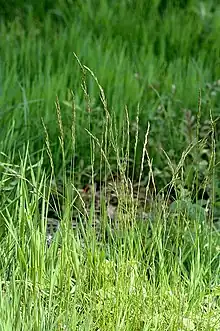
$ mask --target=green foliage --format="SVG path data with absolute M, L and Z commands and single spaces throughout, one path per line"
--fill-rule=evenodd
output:
M 0 7 L 0 117 L 1 125 L 0 148 L 0 278 L 1 284 L 0 307 L 0 330 L 219 330 L 219 226 L 220 214 L 219 129 L 220 73 L 219 58 L 220 28 L 219 5 L 217 1 L 106 1 L 59 0 L 55 1 L 5 2 Z M 88 210 L 84 207 L 80 192 L 84 184 L 106 183 L 110 179 L 114 185 L 118 180 L 120 185 L 117 196 L 119 202 L 118 213 L 115 223 L 107 217 L 105 201 L 101 201 L 101 236 L 97 239 L 97 229 L 91 227 L 95 218 L 94 193 Z M 48 249 L 45 237 L 46 221 L 51 207 L 60 225 Z M 79 212 L 80 226 L 72 230 L 72 218 Z M 140 208 L 136 200 L 145 199 Z M 133 193 L 138 186 L 138 198 Z
M 204 330 L 219 330 L 219 233 L 206 222 L 198 220 L 198 214 L 204 209 L 195 207 L 194 203 L 179 201 L 169 206 L 165 199 L 156 201 L 151 211 L 153 217 L 147 214 L 147 219 L 138 221 L 114 230 L 110 236 L 97 240 L 94 230 L 89 226 L 77 231 L 70 228 L 68 223 L 73 205 L 67 203 L 61 216 L 62 224 L 51 246 L 47 248 L 45 241 L 45 220 L 43 216 L 48 207 L 48 187 L 50 192 L 52 185 L 45 175 L 43 167 L 44 154 L 37 164 L 31 164 L 28 151 L 24 150 L 20 165 L 0 163 L 4 174 L 1 180 L 1 200 L 5 198 L 0 215 L 1 229 L 5 230 L 1 237 L 1 260 L 0 264 L 1 294 L 0 300 L 2 329 L 35 329 L 39 330 L 66 329 L 107 330 L 116 328 L 123 330 L 145 329 L 160 330 L 173 329 L 182 325 L 192 326 Z M 126 207 L 120 217 L 120 222 L 131 218 L 130 206 Z M 68 187 L 64 187 L 64 197 L 68 200 Z M 108 224 L 107 216 L 103 216 L 102 224 Z M 43 199 L 42 208 L 39 210 L 39 199 Z M 160 325 L 155 317 L 155 311 L 160 319 Z M 188 196 L 186 191 L 181 197 Z M 79 234 L 83 230 L 83 237 Z
M 6 135 L 10 126 L 16 123 L 14 135 L 10 142 L 17 151 L 27 140 L 31 141 L 30 147 L 33 153 L 41 149 L 44 138 L 41 117 L 45 122 L 52 144 L 51 148 L 56 156 L 56 167 L 60 168 L 60 150 L 57 137 L 56 114 L 54 103 L 57 95 L 60 101 L 66 140 L 70 140 L 71 104 L 71 94 L 67 90 L 73 90 L 75 95 L 77 139 L 76 143 L 77 167 L 82 159 L 86 168 L 90 165 L 89 138 L 84 132 L 85 127 L 100 139 L 102 134 L 102 127 L 105 120 L 105 112 L 100 101 L 99 89 L 87 71 L 85 81 L 90 98 L 90 112 L 86 112 L 88 100 L 84 98 L 85 93 L 81 90 L 82 72 L 73 55 L 73 50 L 79 57 L 81 62 L 90 67 L 97 76 L 106 94 L 109 110 L 115 117 L 120 141 L 124 117 L 124 104 L 128 106 L 131 127 L 135 127 L 137 110 L 139 106 L 139 135 L 137 159 L 140 159 L 147 123 L 151 123 L 151 132 L 149 142 L 150 155 L 154 160 L 154 164 L 158 174 L 165 168 L 166 160 L 161 148 L 165 149 L 170 156 L 177 162 L 196 129 L 198 90 L 202 89 L 202 109 L 200 121 L 201 135 L 210 120 L 210 106 L 214 120 L 218 115 L 219 93 L 218 86 L 219 72 L 219 11 L 210 4 L 190 2 L 184 9 L 168 6 L 161 19 L 157 1 L 149 3 L 141 2 L 138 6 L 132 2 L 111 3 L 106 1 L 97 3 L 75 1 L 66 3 L 61 1 L 53 4 L 55 10 L 44 11 L 41 7 L 50 8 L 50 2 L 41 2 L 41 6 L 34 6 L 20 19 L 19 13 L 14 21 L 1 25 L 1 81 L 2 135 Z M 170 179 L 165 176 L 156 180 L 161 187 Z M 69 163 L 71 156 L 70 146 L 67 142 L 66 151 L 66 158 Z M 34 13 L 41 10 L 44 20 L 35 18 L 42 15 Z M 131 131 L 131 142 L 135 141 L 135 135 Z

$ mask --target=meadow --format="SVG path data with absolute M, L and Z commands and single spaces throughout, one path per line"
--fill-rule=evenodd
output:
M 108 0 L 98 1 L 65 0 L 36 2 L 32 0 L 29 5 L 19 0 L 14 6 L 5 3 L 0 12 L 0 112 L 1 128 L 0 151 L 0 284 L 0 330 L 220 330 L 220 324 L 220 233 L 220 128 L 219 123 L 220 103 L 220 6 L 217 1 L 112 1 Z M 117 212 L 111 219 L 106 194 L 109 184 L 117 200 Z M 48 243 L 48 221 L 55 217 L 59 227 Z M 104 193 L 99 198 L 99 218 L 97 222 L 96 200 L 98 187 L 102 187 Z M 90 188 L 88 206 L 84 201 L 88 187 Z M 77 213 L 77 223 L 72 224 Z

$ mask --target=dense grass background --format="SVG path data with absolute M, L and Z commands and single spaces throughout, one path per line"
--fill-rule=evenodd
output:
M 178 161 L 183 150 L 193 138 L 189 133 L 195 129 L 198 106 L 198 91 L 202 90 L 201 128 L 204 136 L 208 131 L 205 121 L 210 121 L 210 108 L 214 119 L 219 114 L 219 85 L 213 87 L 211 84 L 219 79 L 220 72 L 219 57 L 219 6 L 214 2 L 199 2 L 189 1 L 188 5 L 171 7 L 170 3 L 157 2 L 122 2 L 118 4 L 106 1 L 98 3 L 72 1 L 68 2 L 41 2 L 42 7 L 34 5 L 28 7 L 21 1 L 21 7 L 8 9 L 8 15 L 13 12 L 13 20 L 3 20 L 1 24 L 1 105 L 2 137 L 8 134 L 10 127 L 14 126 L 14 131 L 10 143 L 16 150 L 29 140 L 31 153 L 41 150 L 44 136 L 40 118 L 43 118 L 48 129 L 55 153 L 59 154 L 57 135 L 58 128 L 55 124 L 56 113 L 54 103 L 57 95 L 60 100 L 65 132 L 67 139 L 67 159 L 73 157 L 68 149 L 71 117 L 68 90 L 72 89 L 75 95 L 77 135 L 76 151 L 79 162 L 83 158 L 86 167 L 90 162 L 89 139 L 83 130 L 88 127 L 100 139 L 105 115 L 99 97 L 99 91 L 95 82 L 87 72 L 86 79 L 88 92 L 90 96 L 91 112 L 87 112 L 86 102 L 81 86 L 82 73 L 73 53 L 77 54 L 82 64 L 86 65 L 94 72 L 105 92 L 108 102 L 108 109 L 116 115 L 119 139 L 123 121 L 125 104 L 128 107 L 130 122 L 134 123 L 138 107 L 140 115 L 140 144 L 138 150 L 140 155 L 148 120 L 152 126 L 149 144 L 150 154 L 158 173 L 165 168 L 166 160 L 160 147 L 165 149 L 174 162 Z M 157 182 L 164 184 L 170 177 L 164 170 Z M 59 155 L 56 164 L 59 169 Z M 18 9 L 18 16 L 14 16 Z
M 0 325 L 3 330 L 94 330 L 219 330 L 219 232 L 212 226 L 214 219 L 219 225 L 220 209 L 219 150 L 220 58 L 220 7 L 217 1 L 97 1 L 61 1 L 19 1 L 0 4 L 0 119 L 1 123 L 0 144 L 0 190 L 1 257 L 0 268 L 1 293 L 0 298 Z M 158 194 L 145 222 L 132 223 L 135 218 L 133 205 L 129 205 L 119 217 L 120 224 L 129 223 L 98 243 L 93 229 L 89 227 L 84 233 L 83 244 L 78 233 L 69 229 L 72 212 L 73 184 L 80 187 L 109 171 L 109 167 L 114 172 L 119 171 L 124 179 L 124 192 L 129 182 L 127 177 L 148 181 L 150 169 Z M 60 216 L 62 226 L 55 240 L 49 249 L 45 246 L 45 221 L 54 177 L 63 183 L 63 209 Z M 146 147 L 144 143 L 149 122 L 150 128 Z M 150 157 L 141 163 L 143 152 Z M 121 200 L 129 198 L 121 191 Z M 109 222 L 105 214 L 103 223 Z M 100 146 L 105 153 L 105 160 Z

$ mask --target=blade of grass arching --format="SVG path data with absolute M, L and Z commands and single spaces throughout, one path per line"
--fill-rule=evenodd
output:
M 109 151 L 108 150 L 110 147 L 110 140 L 112 120 L 109 113 L 107 106 L 107 102 L 105 101 L 105 97 L 104 92 L 100 86 L 99 82 L 98 85 L 98 86 L 101 91 L 101 101 L 105 111 L 105 115 L 104 128 L 102 134 L 102 139 L 100 145 L 101 149 L 103 149 L 106 156 L 109 155 Z M 107 195 L 107 181 L 110 174 L 111 179 L 113 178 L 112 171 L 110 173 L 107 164 L 103 158 L 103 156 L 101 152 L 100 163 L 100 181 L 101 183 L 102 170 L 103 166 L 102 162 L 104 161 L 104 181 L 105 179 L 104 188 L 105 192 L 104 193 L 106 197 Z M 110 134 L 109 132 L 110 130 Z
M 65 153 L 65 138 L 64 134 L 63 123 L 61 114 L 61 110 L 58 98 L 57 97 L 56 104 L 57 116 L 60 135 L 59 139 L 61 147 L 62 157 L 62 184 L 61 182 L 62 190 L 62 194 L 61 199 L 63 200 L 62 203 L 62 216 L 68 224 L 67 227 L 67 232 L 72 226 L 70 205 L 71 205 L 72 196 L 70 188 L 69 179 L 67 176 L 66 160 Z M 74 123 L 72 123 L 72 135 L 74 134 L 75 128 L 73 127 Z M 75 141 L 75 137 L 71 136 L 74 140 L 73 142 Z M 73 170 L 72 175 L 74 175 L 74 171 Z M 73 112 L 73 116 L 75 117 L 75 115 Z M 75 146 L 72 147 L 75 149 Z M 73 111 L 74 113 L 74 109 L 73 107 Z M 73 120 L 75 119 L 74 117 Z
M 144 166 L 145 155 L 147 147 L 148 142 L 148 138 L 150 129 L 150 125 L 148 122 L 147 132 L 146 130 L 145 138 L 142 151 L 142 155 L 140 167 L 139 177 L 138 182 L 138 186 L 137 197 L 139 197 L 140 193 L 141 180 L 143 172 Z M 135 216 L 137 212 L 137 205 L 135 208 Z
M 39 210 L 40 215 L 39 220 L 40 229 L 43 234 L 43 240 L 46 240 L 46 230 L 47 226 L 46 222 L 46 218 L 48 214 L 49 207 L 49 203 L 50 189 L 48 194 L 47 196 L 46 187 L 46 181 L 45 179 L 41 188 L 39 187 L 37 194 L 37 199 L 39 195 L 41 203 L 39 207 L 39 203 L 37 201 L 37 207 Z
M 18 220 L 19 228 L 19 240 L 21 245 L 21 249 L 25 249 L 23 245 L 25 245 L 25 229 L 26 225 L 24 221 L 26 218 L 25 212 L 25 208 L 27 200 L 27 190 L 25 181 L 26 175 L 26 171 L 28 156 L 28 147 L 24 153 L 24 157 L 20 156 L 20 165 L 19 170 L 17 176 L 19 180 L 18 182 L 17 189 L 17 193 L 19 197 L 18 206 L 18 214 L 16 215 Z
M 202 103 L 201 94 L 201 89 L 199 90 L 198 101 L 197 119 L 196 126 L 196 135 L 197 143 L 199 142 L 200 129 L 201 113 L 201 107 Z M 195 181 L 196 189 L 196 201 L 198 200 L 199 182 L 199 174 L 198 167 L 196 167 Z M 196 161 L 199 161 L 199 156 L 200 152 L 199 148 L 199 144 L 197 144 L 196 156 Z
M 126 125 L 125 123 L 126 137 L 125 152 L 124 161 L 123 159 L 124 167 L 123 165 L 124 170 L 125 178 L 128 178 L 129 176 L 129 171 L 130 153 L 130 123 L 128 111 L 127 107 L 125 107 L 125 117 Z
M 44 129 L 45 137 L 46 150 L 49 158 L 51 169 L 51 171 L 49 188 L 49 190 L 52 194 L 53 192 L 52 199 L 54 194 L 55 197 L 58 205 L 55 204 L 56 212 L 59 215 L 61 211 L 60 201 L 59 196 L 59 191 L 57 183 L 55 176 L 55 170 L 53 158 L 53 155 L 50 143 L 49 136 L 47 129 L 44 123 L 43 118 L 42 120 L 42 124 Z M 54 187 L 54 190 L 52 190 L 52 187 Z M 48 198 L 49 200 L 49 195 Z
M 210 209 L 208 217 L 209 233 L 209 252 L 208 257 L 209 263 L 211 266 L 212 262 L 213 256 L 212 250 L 213 240 L 213 233 L 212 229 L 214 217 L 214 208 L 216 200 L 216 183 L 215 185 L 216 177 L 216 146 L 216 135 L 215 124 L 213 120 L 212 113 L 211 109 L 210 111 L 211 133 L 211 153 L 208 168 L 207 177 L 209 177 L 209 181 L 211 190 L 210 205 Z M 211 289 L 212 277 L 213 277 L 211 269 L 211 267 L 208 274 L 208 280 L 209 286 Z M 205 192 L 205 187 L 204 190 Z
M 71 128 L 72 146 L 72 153 L 71 170 L 71 179 L 73 186 L 75 183 L 74 184 L 75 178 L 75 163 L 76 145 L 76 113 L 75 100 L 73 92 L 71 92 L 72 96 L 72 123 Z
M 212 112 L 210 109 L 210 113 L 211 131 L 211 154 L 209 163 L 208 172 L 210 178 L 211 188 L 211 197 L 210 201 L 211 209 L 210 219 L 210 223 L 213 222 L 213 215 L 214 207 L 216 199 L 215 183 L 216 177 L 216 165 L 217 167 L 216 158 L 216 153 L 217 149 L 216 136 L 215 123 L 213 119 Z
M 58 97 L 57 97 L 56 101 L 55 105 L 56 103 L 57 120 L 58 120 L 59 132 L 60 133 L 59 140 L 61 147 L 62 156 L 63 166 L 63 171 L 65 174 L 65 160 L 64 143 L 64 132 L 62 120 L 61 113 L 60 103 L 59 102 Z
M 66 177 L 66 169 L 65 150 L 65 141 L 63 125 L 61 113 L 60 103 L 59 102 L 58 98 L 57 96 L 56 103 L 56 108 L 58 124 L 60 136 L 59 137 L 59 142 L 61 147 L 62 159 L 62 193 L 65 198 L 65 191 L 67 178 Z
M 90 149 L 91 167 L 91 171 L 92 189 L 92 199 L 90 209 L 89 225 L 92 226 L 92 224 L 96 221 L 95 218 L 95 195 L 96 187 L 94 178 L 95 178 L 94 164 L 95 160 L 95 146 L 94 141 L 90 135 Z
M 134 177 L 135 173 L 136 161 L 137 148 L 139 137 L 139 119 L 140 107 L 138 104 L 137 110 L 135 126 L 135 139 L 134 150 L 133 165 L 131 181 L 133 185 L 134 182 Z

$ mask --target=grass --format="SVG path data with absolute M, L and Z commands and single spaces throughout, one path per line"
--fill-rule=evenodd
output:
M 172 210 L 164 199 L 155 201 L 146 222 L 134 219 L 131 206 L 119 214 L 119 227 L 109 236 L 97 241 L 94 229 L 89 226 L 85 228 L 83 240 L 79 232 L 71 230 L 69 223 L 72 210 L 66 196 L 62 217 L 62 226 L 51 246 L 47 248 L 45 241 L 45 222 L 43 216 L 48 205 L 46 190 L 48 182 L 42 167 L 43 159 L 36 165 L 30 164 L 28 152 L 23 157 L 20 166 L 6 164 L 3 182 L 8 190 L 8 182 L 14 182 L 13 188 L 10 189 L 11 197 L 7 199 L 1 209 L 2 236 L 1 243 L 1 326 L 3 330 L 11 329 L 52 330 L 50 329 L 120 330 L 219 330 L 219 233 L 205 221 L 186 211 L 181 210 L 181 206 Z M 103 227 L 109 221 L 106 216 L 102 218 Z M 39 212 L 39 200 L 41 196 L 43 201 Z M 7 190 L 3 197 L 8 197 Z M 120 199 L 124 199 L 121 192 Z
M 162 19 L 153 5 L 143 18 L 137 7 L 137 20 L 140 24 L 135 24 L 132 8 L 126 8 L 126 2 L 119 7 L 109 6 L 107 2 L 98 9 L 87 7 L 73 9 L 75 20 L 65 19 L 66 23 L 53 21 L 53 16 L 48 14 L 42 23 L 37 21 L 32 12 L 22 21 L 17 19 L 10 23 L 1 24 L 2 37 L 1 48 L 1 81 L 3 117 L 3 126 L 6 134 L 13 118 L 16 124 L 14 138 L 11 144 L 16 144 L 16 148 L 22 148 L 23 143 L 32 140 L 33 152 L 41 150 L 44 139 L 41 117 L 43 117 L 54 145 L 53 152 L 59 155 L 57 147 L 57 128 L 54 124 L 56 116 L 54 104 L 57 94 L 60 100 L 66 136 L 69 136 L 69 124 L 71 120 L 71 108 L 68 106 L 71 98 L 68 93 L 69 88 L 75 93 L 77 136 L 76 153 L 79 160 L 83 159 L 86 166 L 90 164 L 88 136 L 84 135 L 84 128 L 93 129 L 96 136 L 101 137 L 104 117 L 99 97 L 99 91 L 93 79 L 87 73 L 86 80 L 90 101 L 91 113 L 86 112 L 87 101 L 81 88 L 81 71 L 73 55 L 74 51 L 82 63 L 87 65 L 96 75 L 107 96 L 109 110 L 116 115 L 119 137 L 123 123 L 123 111 L 127 104 L 131 122 L 135 122 L 138 104 L 141 127 L 138 154 L 140 158 L 145 129 L 149 120 L 152 125 L 149 146 L 156 167 L 160 172 L 164 167 L 165 160 L 161 147 L 178 160 L 189 139 L 188 135 L 183 129 L 193 125 L 193 119 L 197 111 L 198 89 L 202 88 L 202 120 L 208 120 L 210 107 L 217 117 L 219 100 L 218 86 L 206 88 L 206 83 L 211 83 L 219 79 L 218 26 L 218 9 L 213 14 L 207 4 L 204 8 L 189 6 L 186 10 L 170 9 Z M 156 180 L 163 186 L 167 180 L 163 175 Z M 67 145 L 66 150 L 70 159 L 71 153 Z M 181 26 L 185 27 L 183 40 Z M 59 170 L 60 165 L 57 159 L 56 165 Z M 32 115 L 37 121 L 31 121 Z M 190 115 L 185 114 L 190 109 Z M 155 17 L 155 21 L 148 18 Z M 193 27 L 198 25 L 198 30 Z
M 42 6 L 8 11 L 1 22 L 0 95 L 1 121 L 0 186 L 1 190 L 0 205 L 1 242 L 0 280 L 1 284 L 0 307 L 0 329 L 8 330 L 219 330 L 219 252 L 220 242 L 218 229 L 220 212 L 219 159 L 219 46 L 219 4 L 214 1 L 205 2 L 189 1 L 179 7 L 167 2 L 122 2 L 114 4 L 107 0 L 93 5 L 79 1 L 42 2 Z M 100 204 L 101 219 L 98 229 L 91 226 L 95 218 L 95 185 L 101 181 L 106 185 L 111 178 L 118 200 L 117 223 L 109 220 L 104 202 Z M 46 246 L 46 219 L 51 207 L 51 200 L 61 226 L 50 246 Z M 90 182 L 93 190 L 89 208 L 85 209 L 80 198 L 81 187 Z M 145 188 L 145 213 L 140 214 L 133 190 L 136 183 L 139 197 Z M 80 223 L 76 229 L 71 227 L 72 217 L 81 202 Z M 44 13 L 44 6 L 48 6 L 48 13 Z M 97 231 L 102 232 L 97 239 Z

